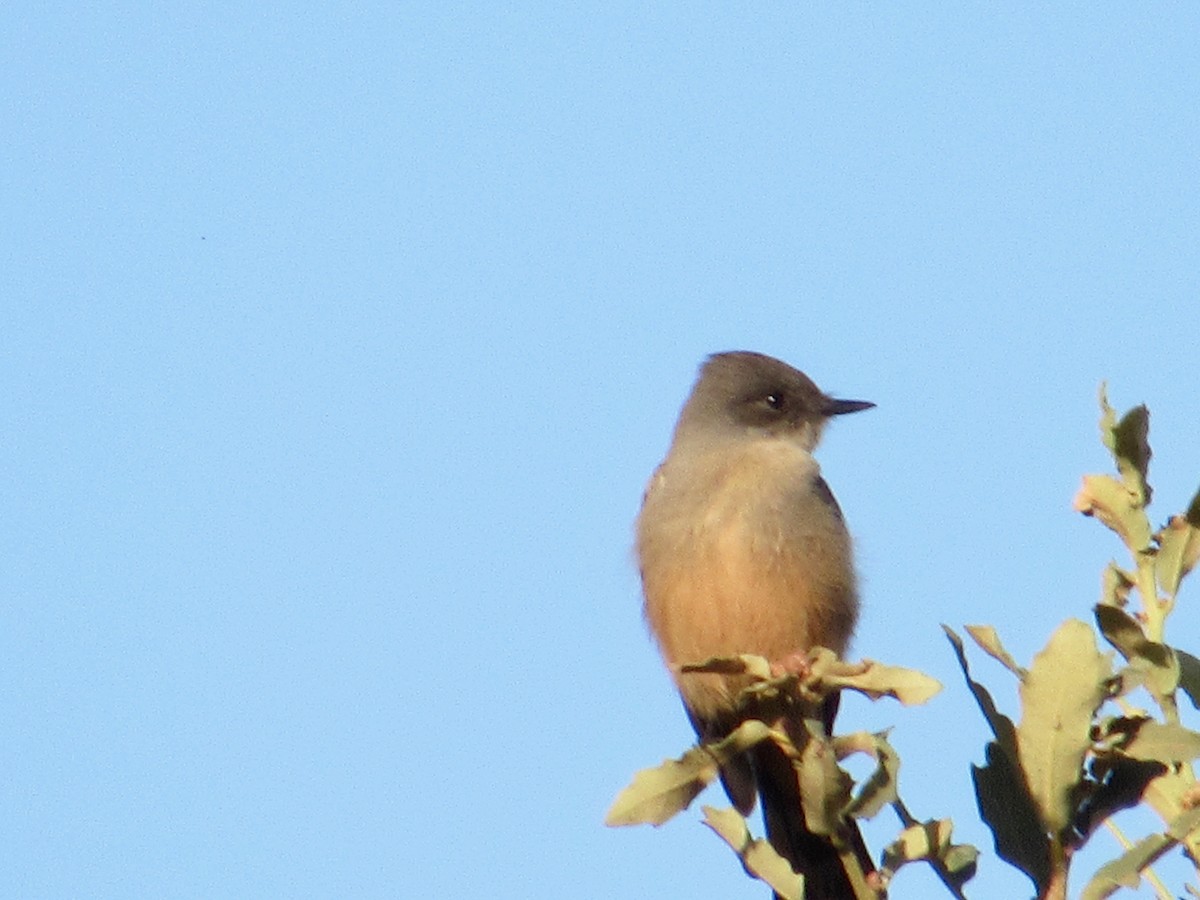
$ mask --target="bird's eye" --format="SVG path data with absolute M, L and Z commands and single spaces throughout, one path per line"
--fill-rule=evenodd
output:
M 781 410 L 784 405 L 783 396 L 777 393 L 770 393 L 764 398 L 764 402 L 773 410 Z

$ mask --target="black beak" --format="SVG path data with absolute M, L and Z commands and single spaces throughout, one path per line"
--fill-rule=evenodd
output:
M 877 404 L 868 401 L 850 400 L 827 398 L 822 412 L 829 417 L 862 411 L 872 408 Z

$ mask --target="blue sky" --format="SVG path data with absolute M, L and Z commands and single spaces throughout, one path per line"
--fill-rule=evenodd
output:
M 0 415 L 4 426 L 0 649 L 4 719 L 0 895 L 16 897 L 765 897 L 692 812 L 661 829 L 605 830 L 603 812 L 633 771 L 683 750 L 691 734 L 642 624 L 630 524 L 701 358 L 714 350 L 755 349 L 789 360 L 830 391 L 879 404 L 832 427 L 819 457 L 857 538 L 865 608 L 854 653 L 930 671 L 947 689 L 924 710 L 846 700 L 843 729 L 894 727 L 905 797 L 918 816 L 953 816 L 960 836 L 986 850 L 971 897 L 1025 897 L 1028 883 L 996 859 L 971 797 L 969 764 L 981 761 L 986 733 L 938 624 L 995 623 L 1016 657 L 1027 661 L 1063 618 L 1087 615 L 1116 540 L 1069 509 L 1080 475 L 1107 465 L 1097 437 L 1096 386 L 1107 378 L 1114 406 L 1150 405 L 1158 520 L 1184 506 L 1198 485 L 1196 368 L 1200 213 L 1199 10 L 1192 4 L 1021 9 L 942 5 L 443 4 L 11 4 L 1 14 Z M 1169 632 L 1197 652 L 1192 584 Z M 934 895 L 927 875 L 902 873 L 896 900 Z M 866 830 L 876 850 L 896 831 L 887 812 Z M 1007 674 L 976 654 L 977 675 L 999 687 Z M 1118 852 L 1103 833 L 1083 870 Z

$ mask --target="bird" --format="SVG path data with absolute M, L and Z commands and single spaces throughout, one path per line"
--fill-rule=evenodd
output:
M 829 419 L 874 407 L 867 401 L 836 399 L 822 392 L 808 376 L 779 359 L 747 350 L 712 354 L 705 361 L 678 418 L 667 455 L 651 476 L 636 523 L 636 555 L 643 588 L 645 619 L 683 701 L 689 719 L 702 742 L 720 740 L 745 718 L 734 702 L 746 679 L 722 674 L 681 672 L 681 667 L 716 657 L 755 654 L 775 663 L 820 646 L 844 655 L 858 618 L 859 604 L 850 538 L 843 515 L 813 455 Z M 721 778 L 732 803 L 746 816 L 760 798 L 769 842 L 805 877 L 808 900 L 840 900 L 855 895 L 830 837 L 813 834 L 805 823 L 794 764 L 775 743 L 766 740 L 722 768 Z M 855 826 L 850 837 L 869 872 L 873 867 Z M 823 716 L 830 727 L 837 707 L 837 694 L 827 702 Z

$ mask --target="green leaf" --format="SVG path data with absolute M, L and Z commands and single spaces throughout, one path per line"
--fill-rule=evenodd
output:
M 838 758 L 843 759 L 851 752 L 864 752 L 878 760 L 876 768 L 862 784 L 844 812 L 846 816 L 858 818 L 872 818 L 884 807 L 894 802 L 898 797 L 898 775 L 900 764 L 899 756 L 886 739 L 885 734 L 857 733 L 834 738 L 833 745 Z
M 1095 786 L 1086 802 L 1083 814 L 1075 824 L 1083 835 L 1088 835 L 1109 817 L 1122 810 L 1137 806 L 1151 782 L 1163 775 L 1168 769 L 1163 763 L 1138 761 L 1114 754 L 1106 754 L 1091 761 L 1091 775 Z
M 1003 646 L 996 630 L 993 626 L 980 626 L 966 625 L 965 629 L 985 653 L 998 661 L 1019 678 L 1023 679 L 1026 673 L 1025 669 L 1016 662 Z
M 941 683 L 919 671 L 901 667 L 885 665 L 874 661 L 865 661 L 857 666 L 844 666 L 844 672 L 820 672 L 820 680 L 827 685 L 855 690 L 873 699 L 885 696 L 893 697 L 906 706 L 924 704 L 942 689 Z
M 1127 605 L 1129 595 L 1135 585 L 1133 577 L 1118 566 L 1114 561 L 1110 561 L 1104 571 L 1102 584 L 1101 599 L 1101 604 L 1123 607 Z
M 1180 687 L 1188 697 L 1193 707 L 1200 710 L 1200 659 L 1184 651 L 1176 650 L 1174 652 L 1180 666 Z
M 1169 837 L 1178 842 L 1185 839 L 1200 826 L 1200 807 L 1188 810 L 1173 820 L 1166 833 Z
M 790 864 L 766 841 L 752 838 L 744 818 L 735 809 L 720 809 L 704 806 L 704 822 L 736 852 L 748 874 L 766 883 L 783 900 L 804 900 L 804 878 L 793 870 Z
M 1106 386 L 1102 384 L 1100 391 L 1100 402 L 1102 413 L 1100 425 L 1102 441 L 1112 454 L 1118 470 L 1130 491 L 1140 497 L 1141 506 L 1150 503 L 1150 492 L 1146 480 L 1152 452 L 1148 442 L 1149 420 L 1149 410 L 1142 404 L 1130 410 L 1117 422 L 1115 412 L 1107 401 Z
M 1200 490 L 1198 490 L 1191 500 L 1188 508 L 1185 512 L 1184 516 L 1187 522 L 1192 526 L 1200 528 Z
M 1099 400 L 1102 413 L 1100 423 L 1101 438 L 1104 444 L 1111 452 L 1116 444 L 1112 434 L 1117 422 L 1115 411 L 1111 406 L 1107 398 L 1107 384 L 1102 381 L 1099 391 Z
M 1143 507 L 1136 496 L 1117 480 L 1107 475 L 1085 475 L 1080 489 L 1073 501 L 1074 508 L 1085 515 L 1095 517 L 1120 536 L 1126 545 L 1135 552 L 1145 551 L 1150 547 L 1152 534 L 1150 524 Z
M 1149 866 L 1175 843 L 1164 834 L 1153 834 L 1138 841 L 1119 857 L 1101 867 L 1086 886 L 1080 896 L 1080 900 L 1103 900 L 1122 888 L 1136 889 L 1140 883 L 1140 871 Z
M 1127 660 L 1144 655 L 1148 652 L 1147 645 L 1151 644 L 1139 622 L 1124 610 L 1114 606 L 1099 603 L 1094 609 L 1094 614 L 1102 634 Z M 1159 656 L 1154 660 L 1159 664 L 1165 664 L 1166 660 L 1160 656 L 1167 649 L 1161 645 L 1155 645 L 1163 649 L 1153 652 Z
M 1151 491 L 1147 481 L 1148 469 L 1152 455 L 1148 441 L 1149 421 L 1149 411 L 1145 405 L 1139 405 L 1128 411 L 1111 432 L 1112 442 L 1111 449 L 1123 480 L 1131 493 L 1138 497 L 1142 506 L 1148 505 L 1151 498 Z
M 1166 526 L 1156 535 L 1159 545 L 1155 560 L 1156 578 L 1169 598 L 1174 598 L 1178 591 L 1181 581 L 1191 570 L 1200 558 L 1200 527 L 1190 521 L 1192 511 L 1197 505 L 1197 499 L 1193 499 L 1188 517 L 1175 515 L 1171 518 Z M 1196 511 L 1195 517 L 1200 517 L 1200 511 Z
M 1072 817 L 1070 797 L 1081 777 L 1084 757 L 1090 745 L 1090 732 L 1093 715 L 1107 695 L 1107 685 L 1112 673 L 1110 660 L 1097 650 L 1093 631 L 1086 623 L 1072 618 L 1058 628 L 1046 646 L 1035 658 L 1027 676 L 1020 686 L 1023 714 L 1017 729 L 1018 757 L 1044 828 L 1052 834 L 1060 834 Z
M 745 675 L 764 680 L 770 679 L 772 675 L 769 662 L 763 657 L 750 654 L 742 654 L 729 657 L 714 657 L 699 663 L 682 665 L 679 670 L 683 673 L 710 673 L 728 675 Z
M 1039 820 L 1037 811 L 1024 778 L 1013 760 L 996 741 L 986 747 L 986 764 L 982 767 L 972 766 L 972 779 L 981 816 L 992 832 L 997 855 L 1027 875 L 1040 893 L 1050 878 L 1050 842 Z
M 1200 756 L 1200 733 L 1185 728 L 1177 724 L 1164 724 L 1145 719 L 1134 731 L 1130 739 L 1121 748 L 1126 755 L 1136 760 L 1169 763 L 1189 761 Z
M 1094 608 L 1094 614 L 1101 632 L 1109 643 L 1120 652 L 1122 656 L 1143 673 L 1147 688 L 1157 697 L 1167 697 L 1174 693 L 1180 679 L 1180 662 L 1170 646 L 1149 640 L 1139 622 L 1119 607 L 1100 604 Z
M 1140 873 L 1148 867 L 1200 825 L 1200 808 L 1187 811 L 1173 821 L 1167 832 L 1148 836 L 1137 842 L 1119 857 L 1106 864 L 1099 869 L 1080 895 L 1080 900 L 1101 900 L 1110 896 L 1122 887 L 1135 889 L 1140 882 Z
M 837 765 L 837 755 L 830 741 L 820 732 L 824 730 L 819 724 L 806 722 L 810 737 L 801 749 L 799 762 L 796 768 L 803 810 L 807 827 L 816 835 L 835 835 L 842 826 L 842 811 L 850 804 L 852 783 L 848 774 Z
M 679 758 L 665 761 L 658 767 L 639 771 L 629 786 L 620 792 L 606 816 L 605 824 L 611 827 L 639 824 L 661 825 L 686 808 L 705 787 L 718 777 L 720 766 L 771 736 L 771 729 L 759 720 L 747 720 L 721 741 L 692 748 Z
M 955 887 L 959 889 L 974 875 L 979 851 L 971 845 L 952 843 L 952 822 L 947 818 L 916 823 L 904 829 L 896 839 L 884 849 L 882 870 L 889 880 L 904 864 L 920 861 L 928 861 L 937 865 Z
M 988 690 L 972 679 L 962 639 L 950 628 L 943 625 L 968 685 L 997 739 L 986 746 L 986 764 L 982 767 L 972 766 L 972 779 L 981 816 L 992 832 L 997 855 L 1029 876 L 1039 893 L 1050 877 L 1050 843 L 1041 824 L 1025 778 L 1019 767 L 1016 728 L 1010 718 L 999 712 Z
M 975 698 L 1001 748 L 1015 761 L 1017 751 L 1015 726 L 1009 717 L 999 712 L 989 691 L 981 684 L 972 679 L 962 640 L 953 630 L 943 624 L 942 627 L 952 645 L 968 686 Z

